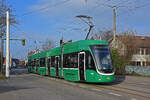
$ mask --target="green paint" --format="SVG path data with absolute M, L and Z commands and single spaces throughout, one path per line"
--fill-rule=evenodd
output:
M 38 70 L 38 74 L 42 75 L 43 76 L 47 75 L 46 72 L 47 74 L 46 69 L 46 67 L 40 67 Z
M 30 72 L 31 74 L 32 70 L 32 66 L 28 66 L 28 72 Z
M 50 70 L 51 71 L 50 74 L 53 78 L 54 77 L 56 76 L 56 69 L 53 67 L 51 67 Z
M 109 44 L 105 41 L 89 40 L 82 40 L 75 42 L 64 45 L 64 51 L 63 49 L 64 53 L 63 51 L 64 54 L 76 52 L 87 51 L 91 52 L 91 50 L 89 46 L 92 45 L 107 45 Z M 112 82 L 114 79 L 114 75 L 108 76 L 98 74 L 96 71 L 92 70 L 86 70 L 85 72 L 86 78 L 85 76 L 86 82 Z M 48 50 L 43 51 L 39 53 L 34 54 L 29 56 L 28 59 L 31 60 L 35 59 L 46 58 L 52 56 L 60 56 L 61 58 L 61 49 L 62 47 L 61 46 L 59 47 Z M 64 68 L 63 71 L 63 77 L 65 80 L 74 81 L 80 81 L 79 77 L 79 73 L 78 68 L 74 69 L 68 69 Z M 48 69 L 45 67 L 40 67 L 38 62 L 38 69 L 37 69 L 38 71 L 36 72 L 36 68 L 33 69 L 30 65 L 28 68 L 30 73 L 31 72 L 38 73 L 39 74 L 45 76 L 43 75 L 48 75 Z M 55 77 L 56 77 L 56 69 L 53 67 L 51 67 L 50 70 L 50 76 Z M 59 73 L 59 77 L 61 77 L 61 67 L 62 63 L 60 60 Z M 46 67 L 46 64 L 45 65 Z
M 106 75 L 101 75 L 96 72 L 97 71 L 91 70 L 86 70 L 86 82 L 105 82 L 103 83 L 112 82 L 114 79 L 114 75 L 110 75 L 112 76 L 108 75 L 110 76 Z
M 63 69 L 63 75 L 65 80 L 74 81 L 79 81 L 79 79 L 78 76 L 79 78 L 78 72 L 79 74 L 78 69 Z

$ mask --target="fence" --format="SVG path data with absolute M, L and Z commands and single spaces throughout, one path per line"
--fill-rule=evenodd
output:
M 126 65 L 125 70 L 127 74 L 131 74 L 135 73 L 136 74 L 143 75 L 150 76 L 150 66 L 145 67 L 137 66 L 127 66 Z

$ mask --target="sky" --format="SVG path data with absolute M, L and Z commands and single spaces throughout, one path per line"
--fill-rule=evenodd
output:
M 137 35 L 148 36 L 150 35 L 150 11 L 149 13 L 150 5 L 150 1 L 148 0 L 7 0 L 7 4 L 10 5 L 14 9 L 13 13 L 16 17 L 16 18 L 19 23 L 18 25 L 13 26 L 12 25 L 10 29 L 11 33 L 11 38 L 25 38 L 26 40 L 26 45 L 22 46 L 20 41 L 11 41 L 10 48 L 11 55 L 15 58 L 26 58 L 29 51 L 36 49 L 36 48 L 41 49 L 41 44 L 47 40 L 48 39 L 53 41 L 56 46 L 59 46 L 59 39 L 64 38 L 64 41 L 72 40 L 75 41 L 80 40 L 84 40 L 86 35 L 85 29 L 88 29 L 88 25 L 75 16 L 80 15 L 87 15 L 93 17 L 92 21 L 94 24 L 94 29 L 93 31 L 95 32 L 99 30 L 112 29 L 113 27 L 113 9 L 109 6 L 117 6 L 116 13 L 117 13 L 117 17 L 116 21 L 117 25 L 117 34 L 118 34 L 123 31 L 128 30 L 135 30 L 137 33 Z

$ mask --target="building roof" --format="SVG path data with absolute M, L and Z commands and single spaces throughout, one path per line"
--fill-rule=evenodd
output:
M 135 36 L 135 39 L 136 43 L 135 41 L 136 45 L 135 43 L 136 47 L 145 48 L 150 48 L 150 37 L 146 36 Z
M 133 38 L 135 42 L 134 43 L 133 45 L 135 45 L 135 47 L 140 48 L 150 48 L 150 37 L 148 36 L 134 36 L 131 38 Z M 120 40 L 122 40 L 123 35 L 119 35 L 116 37 Z

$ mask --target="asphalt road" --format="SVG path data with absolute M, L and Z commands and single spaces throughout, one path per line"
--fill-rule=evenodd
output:
M 149 100 L 149 98 L 147 97 L 141 97 L 139 94 L 138 96 L 127 92 L 114 90 L 115 89 L 110 88 L 112 86 L 116 86 L 116 89 L 118 85 L 125 86 L 129 84 L 124 81 L 130 79 L 130 78 L 122 80 L 112 84 L 93 84 L 77 83 L 69 82 L 64 80 L 47 77 L 45 77 L 33 74 L 28 74 L 26 69 L 13 69 L 11 73 L 13 73 L 12 74 L 9 79 L 4 80 L 0 80 L 0 100 Z M 138 87 L 136 86 L 131 86 L 134 87 Z M 137 79 L 135 78 L 134 78 L 135 80 Z M 146 80 L 145 85 L 147 81 Z M 106 87 L 107 87 L 109 88 L 105 88 Z

